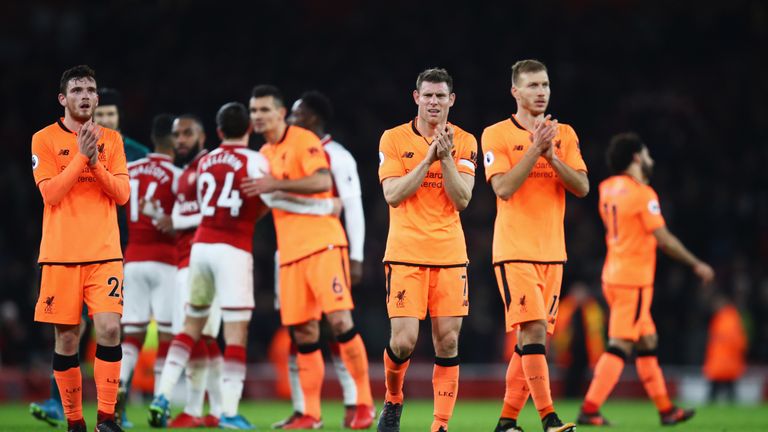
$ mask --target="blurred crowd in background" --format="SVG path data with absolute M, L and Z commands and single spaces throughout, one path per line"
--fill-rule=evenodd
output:
M 336 111 L 329 131 L 356 156 L 361 177 L 367 226 L 364 282 L 354 288 L 355 318 L 372 357 L 378 357 L 388 338 L 382 259 L 389 215 L 377 178 L 379 136 L 386 129 L 411 120 L 417 112 L 411 95 L 417 74 L 427 67 L 444 67 L 454 76 L 457 99 L 449 118 L 479 139 L 483 128 L 509 116 L 516 109 L 510 93 L 510 65 L 519 59 L 536 58 L 548 65 L 552 88 L 550 111 L 556 119 L 575 127 L 589 171 L 591 191 L 586 200 L 568 198 L 565 224 L 569 259 L 564 272 L 564 295 L 577 285 L 600 300 L 600 273 L 605 250 L 602 225 L 597 212 L 597 184 L 608 176 L 603 154 L 611 134 L 634 129 L 644 138 L 657 164 L 651 185 L 659 192 L 662 211 L 671 230 L 717 271 L 716 284 L 701 288 L 689 269 L 664 257 L 659 258 L 653 312 L 660 336 L 659 359 L 665 364 L 702 365 L 709 326 L 719 291 L 739 310 L 746 329 L 749 363 L 768 363 L 768 153 L 768 82 L 764 78 L 768 48 L 768 4 L 756 0 L 696 4 L 695 8 L 675 4 L 625 1 L 451 2 L 262 1 L 246 4 L 223 2 L 212 12 L 207 2 L 172 0 L 149 2 L 10 2 L 0 16 L 0 85 L 5 107 L 0 118 L 0 135 L 6 156 L 0 159 L 0 366 L 48 367 L 52 348 L 52 328 L 32 322 L 40 272 L 36 263 L 43 205 L 31 175 L 30 136 L 63 114 L 56 98 L 61 71 L 82 62 L 96 69 L 98 85 L 122 91 L 121 129 L 125 135 L 147 144 L 152 116 L 161 112 L 198 114 L 207 126 L 209 148 L 216 146 L 213 115 L 224 102 L 246 101 L 254 84 L 269 83 L 279 86 L 291 101 L 310 88 L 329 95 Z M 491 266 L 491 243 L 496 200 L 479 166 L 472 202 L 462 216 L 470 259 L 470 314 L 463 327 L 460 353 L 463 363 L 501 361 L 504 350 L 502 306 Z M 268 219 L 258 223 L 255 239 L 257 309 L 253 318 L 248 358 L 252 362 L 266 361 L 268 343 L 280 320 L 273 310 L 273 226 Z M 428 333 L 423 333 L 415 357 L 432 358 Z

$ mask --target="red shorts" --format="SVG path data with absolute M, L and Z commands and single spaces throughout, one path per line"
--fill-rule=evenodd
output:
M 413 265 L 391 264 L 385 264 L 387 310 L 390 318 L 399 317 L 413 317 L 424 320 L 427 310 L 431 318 L 445 316 L 467 316 L 469 307 L 467 269 L 466 265 L 446 267 L 421 267 Z
M 656 328 L 650 312 L 653 295 L 653 286 L 645 286 L 641 287 L 633 286 L 612 285 L 603 283 L 603 292 L 607 303 L 610 309 L 609 328 L 608 334 L 610 338 L 628 340 L 635 342 L 643 336 L 656 334 Z
M 507 332 L 513 331 L 520 323 L 539 320 L 547 320 L 547 333 L 551 335 L 554 330 L 557 315 L 563 271 L 563 264 L 549 264 L 510 262 L 495 264 L 494 268 L 500 293 L 504 303 L 506 327 Z
M 122 315 L 123 307 L 123 261 L 108 261 L 110 262 L 80 265 L 42 265 L 42 270 L 39 296 L 35 309 L 35 321 L 57 324 L 74 325 L 81 323 L 83 303 L 87 305 L 89 315 L 105 312 L 114 312 Z

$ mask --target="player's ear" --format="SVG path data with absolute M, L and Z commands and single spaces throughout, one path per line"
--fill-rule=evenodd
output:
M 281 106 L 278 108 L 278 112 L 280 115 L 280 117 L 285 119 L 287 114 L 287 108 L 283 106 Z
M 252 134 L 253 130 L 253 123 L 249 121 L 249 124 L 247 129 L 246 136 L 248 136 Z
M 66 97 L 64 94 L 60 93 L 58 95 L 58 100 L 60 104 L 62 107 L 66 107 Z
M 217 130 L 217 136 L 220 138 L 218 139 L 224 140 L 225 138 L 225 137 L 221 129 L 217 127 L 216 132 Z
M 419 91 L 418 90 L 414 90 L 413 93 L 414 102 L 418 105 L 419 93 Z
M 456 98 L 456 94 L 454 93 L 450 93 L 449 98 L 449 107 L 451 107 L 454 105 Z

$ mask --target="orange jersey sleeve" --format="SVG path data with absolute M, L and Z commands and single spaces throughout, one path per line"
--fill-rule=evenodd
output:
M 477 141 L 473 135 L 467 133 L 461 134 L 462 140 L 461 145 L 456 148 L 456 153 L 455 159 L 458 172 L 469 174 L 473 176 L 475 175 L 477 160 L 477 152 L 478 148 Z M 456 143 L 453 145 L 456 147 Z
M 43 198 L 44 203 L 52 205 L 58 204 L 70 190 L 77 181 L 79 174 L 87 164 L 88 158 L 79 153 L 59 172 L 56 165 L 51 141 L 47 139 L 45 134 L 39 132 L 33 135 L 32 144 L 32 159 L 33 175 Z
M 653 189 L 626 175 L 612 176 L 599 185 L 599 211 L 605 227 L 607 252 L 602 275 L 603 282 L 616 285 L 641 286 L 652 285 L 654 280 L 657 242 L 652 232 L 665 225 L 656 194 Z
M 587 168 L 581 154 L 579 140 L 574 129 L 570 125 L 562 124 L 559 133 L 562 137 L 559 143 L 562 147 L 563 153 L 563 161 L 570 167 L 577 171 L 582 171 L 587 172 Z M 557 146 L 557 142 L 554 144 Z
M 76 133 L 68 130 L 61 120 L 36 133 L 32 141 L 33 175 L 40 188 L 44 199 L 43 225 L 39 259 L 40 264 L 80 264 L 123 259 L 119 239 L 115 201 L 103 191 L 93 169 L 87 166 L 87 158 L 78 152 Z M 113 141 L 118 132 L 107 130 L 98 143 L 100 161 L 108 161 L 116 150 Z M 73 184 L 64 184 L 65 180 Z
M 540 156 L 522 184 L 507 200 L 497 199 L 497 215 L 494 226 L 493 263 L 516 261 L 539 263 L 558 263 L 566 261 L 564 226 L 565 202 L 565 188 L 551 164 Z M 486 177 L 489 181 L 494 175 L 506 173 L 521 160 L 532 144 L 530 131 L 526 129 L 513 117 L 485 128 L 482 139 Z M 587 171 L 580 153 L 577 136 L 568 124 L 560 124 L 553 142 L 555 155 L 576 170 Z
M 397 148 L 392 132 L 388 131 L 385 131 L 380 139 L 379 154 L 379 180 L 382 181 L 387 178 L 392 177 L 399 177 L 404 176 L 407 172 L 399 154 Z
M 314 253 L 333 246 L 347 247 L 346 236 L 338 217 L 327 215 L 298 214 L 278 209 L 272 209 L 281 266 L 297 261 Z M 271 174 L 277 178 L 293 180 L 309 176 L 321 169 L 329 169 L 329 164 L 320 140 L 314 133 L 296 126 L 289 126 L 280 142 L 263 146 L 260 151 L 269 161 Z M 306 195 L 313 198 L 332 198 L 332 191 Z
M 430 166 L 422 183 L 415 193 L 406 199 L 397 207 L 389 207 L 390 223 L 384 259 L 385 262 L 440 266 L 466 265 L 467 259 L 465 239 L 459 214 L 444 189 L 441 164 L 438 160 Z M 384 159 L 380 164 L 379 175 L 381 180 L 389 177 L 402 176 L 414 169 L 425 157 L 430 144 L 416 129 L 412 121 L 384 132 L 381 141 L 380 152 L 384 154 Z M 477 154 L 477 141 L 473 136 L 454 125 L 454 161 L 459 172 L 474 174 L 474 160 Z
M 512 163 L 509 157 L 507 146 L 505 142 L 505 138 L 502 129 L 497 127 L 488 127 L 483 132 L 481 139 L 486 179 L 488 182 L 495 175 L 500 174 L 504 174 L 512 168 Z

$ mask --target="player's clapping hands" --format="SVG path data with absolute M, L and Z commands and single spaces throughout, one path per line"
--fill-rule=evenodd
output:
M 89 158 L 89 165 L 95 165 L 98 160 L 98 149 L 97 144 L 103 133 L 103 130 L 97 125 L 90 120 L 82 125 L 78 132 L 77 140 L 79 152 Z
M 454 147 L 453 139 L 454 135 L 453 127 L 449 126 L 437 134 L 432 142 L 436 145 L 436 154 L 438 159 L 445 162 L 452 161 L 452 154 Z
M 557 134 L 558 124 L 557 120 L 550 121 L 552 115 L 547 115 L 543 120 L 535 124 L 532 139 L 532 145 L 529 151 L 530 151 L 537 155 L 543 156 L 545 159 L 550 160 L 554 157 L 553 143 L 552 142 L 556 135 Z
M 268 173 L 264 173 L 263 177 L 259 178 L 246 177 L 242 181 L 240 187 L 241 192 L 247 197 L 251 197 L 265 193 L 269 193 L 278 190 L 278 181 Z

